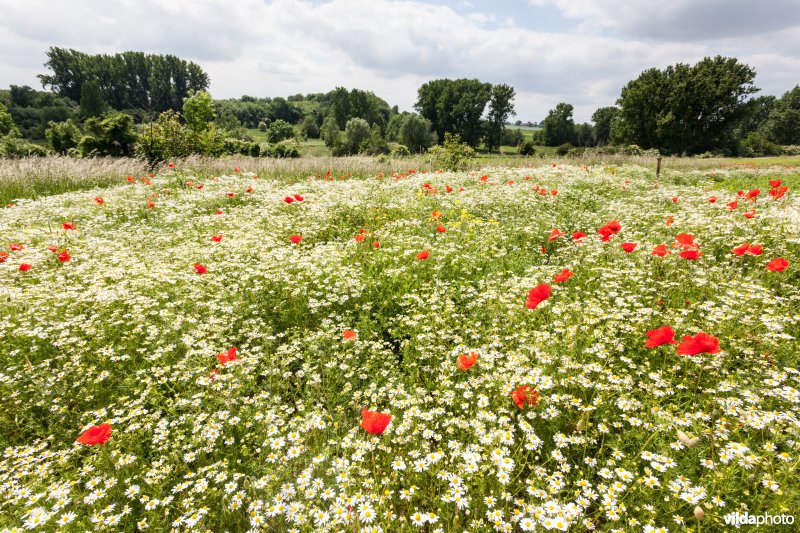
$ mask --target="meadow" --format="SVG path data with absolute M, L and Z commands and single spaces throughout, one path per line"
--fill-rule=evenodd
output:
M 800 355 L 800 208 L 798 167 L 750 161 L 666 161 L 658 178 L 652 160 L 479 160 L 481 166 L 458 172 L 439 171 L 423 159 L 307 158 L 293 161 L 191 159 L 153 170 L 123 160 L 4 162 L 0 167 L 0 470 L 0 530 L 83 531 L 532 531 L 729 531 L 728 513 L 790 515 L 800 510 Z

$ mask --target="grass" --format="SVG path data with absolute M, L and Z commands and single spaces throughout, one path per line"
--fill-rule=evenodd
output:
M 440 172 L 423 159 L 309 158 L 282 160 L 243 158 L 181 160 L 150 178 L 125 180 L 134 162 L 37 160 L 8 163 L 0 175 L 57 176 L 54 192 L 0 211 L 0 339 L 0 448 L 0 528 L 56 530 L 367 531 L 530 531 L 726 530 L 726 513 L 790 514 L 800 507 L 800 488 L 794 480 L 800 455 L 799 406 L 800 254 L 798 170 L 776 165 L 689 167 L 708 160 L 668 161 L 658 180 L 651 159 L 621 158 L 593 163 L 545 158 L 479 158 L 468 171 Z M 648 330 L 670 325 L 679 345 L 703 331 L 717 339 L 720 350 L 708 345 L 682 356 L 676 345 L 645 346 Z M 112 430 L 105 444 L 76 444 L 79 435 L 105 422 Z M 736 210 L 725 207 L 743 189 L 765 191 Z M 369 425 L 364 410 L 392 415 L 386 430 Z M 602 243 L 597 230 L 618 220 L 619 233 Z M 767 193 L 776 178 L 790 189 L 776 202 Z M 730 251 L 745 242 L 763 248 L 739 257 Z M 105 185 L 84 186 L 113 169 L 120 173 Z M 549 284 L 549 297 L 536 304 L 530 290 Z M 765 267 L 780 256 L 790 265 L 779 273 Z M 696 260 L 681 257 L 682 248 L 703 252 Z M 553 278 L 566 268 L 574 275 L 562 283 Z M 651 253 L 661 243 L 670 254 L 660 257 Z M 64 262 L 48 247 L 71 254 Z M 462 356 L 477 362 L 464 371 Z

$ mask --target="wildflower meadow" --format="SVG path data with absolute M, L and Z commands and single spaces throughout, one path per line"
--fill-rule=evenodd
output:
M 796 168 L 673 170 L 656 177 L 652 167 L 550 164 L 533 168 L 490 167 L 469 171 L 328 172 L 270 175 L 232 166 L 222 171 L 181 163 L 151 174 L 141 170 L 80 189 L 11 200 L 0 212 L 0 531 L 226 531 L 327 532 L 596 531 L 625 532 L 730 531 L 724 517 L 731 513 L 790 515 L 800 512 L 800 354 L 800 174 Z

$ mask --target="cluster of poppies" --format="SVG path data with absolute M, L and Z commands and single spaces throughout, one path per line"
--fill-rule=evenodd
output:
M 693 356 L 704 353 L 711 354 L 715 354 L 720 352 L 719 341 L 716 337 L 704 332 L 697 333 L 694 337 L 685 335 L 679 345 L 675 337 L 675 332 L 671 326 L 662 326 L 646 333 L 648 339 L 645 343 L 646 348 L 653 348 L 667 344 L 673 345 L 678 344 L 677 349 L 677 354 L 682 355 Z

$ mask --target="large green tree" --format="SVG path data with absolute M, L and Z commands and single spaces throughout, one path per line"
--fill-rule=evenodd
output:
M 574 107 L 570 104 L 561 102 L 555 108 L 549 111 L 543 123 L 543 132 L 545 143 L 549 146 L 556 146 L 567 143 L 571 144 L 575 144 L 576 140 L 576 134 L 573 116 Z
M 781 145 L 796 145 L 800 144 L 800 84 L 787 92 L 776 102 L 767 119 L 761 128 L 765 134 L 771 141 Z
M 422 116 L 431 121 L 439 139 L 443 139 L 445 133 L 453 133 L 459 135 L 463 141 L 473 147 L 478 145 L 484 132 L 482 117 L 492 95 L 492 85 L 475 79 L 438 79 L 426 83 L 419 88 L 418 97 L 415 108 Z
M 607 144 L 610 140 L 611 128 L 612 122 L 618 110 L 615 106 L 598 108 L 593 114 L 591 119 L 594 123 L 592 134 L 594 146 L 595 145 L 599 146 Z
M 745 112 L 745 103 L 747 96 L 759 90 L 752 85 L 756 71 L 734 58 L 717 57 L 704 59 L 693 66 L 682 64 L 673 65 L 662 70 L 651 68 L 625 86 L 617 103 L 620 109 L 613 122 L 612 137 L 620 142 L 637 144 L 644 148 L 657 148 L 668 153 L 683 153 L 692 154 L 729 147 L 733 144 L 732 132 Z
M 489 103 L 489 110 L 486 122 L 486 130 L 485 141 L 486 147 L 490 150 L 498 149 L 501 145 L 505 128 L 505 124 L 509 118 L 515 114 L 514 104 L 513 101 L 516 94 L 514 88 L 506 84 L 499 84 L 492 87 Z

